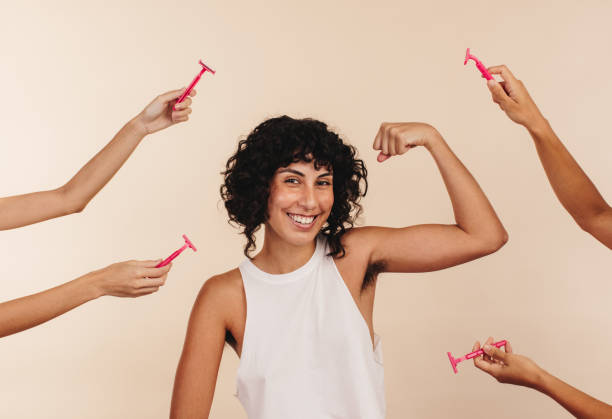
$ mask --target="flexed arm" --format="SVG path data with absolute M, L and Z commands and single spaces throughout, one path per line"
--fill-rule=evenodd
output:
M 529 132 L 533 139 L 538 155 L 551 185 L 558 199 L 582 229 L 586 231 L 612 250 L 612 208 L 606 202 L 597 189 L 557 136 L 548 122 L 543 116 L 521 81 L 516 79 L 507 67 L 502 65 L 489 68 L 490 73 L 501 75 L 504 81 L 500 83 L 490 79 L 487 84 L 492 94 L 493 99 L 512 121 L 524 126 Z
M 177 110 L 173 112 L 172 107 L 184 89 L 180 89 L 162 94 L 152 101 L 141 113 L 126 124 L 103 149 L 94 156 L 69 182 L 57 189 L 0 198 L 0 230 L 7 230 L 82 211 L 91 200 L 110 180 L 121 167 L 146 135 L 187 120 L 191 110 L 191 99 L 189 98 L 177 105 Z M 190 94 L 195 96 L 195 90 Z
M 386 272 L 420 272 L 437 270 L 460 264 L 483 256 L 499 249 L 507 240 L 507 234 L 490 203 L 476 181 L 450 148 L 436 129 L 426 123 L 388 123 L 381 126 L 374 142 L 373 148 L 380 151 L 377 161 L 382 162 L 391 156 L 401 155 L 413 147 L 423 146 L 430 152 L 440 171 L 452 204 L 456 225 L 428 224 L 401 228 L 364 227 L 350 235 L 360 242 L 359 247 L 370 249 L 370 263 L 383 262 Z M 397 193 L 407 193 L 407 188 Z

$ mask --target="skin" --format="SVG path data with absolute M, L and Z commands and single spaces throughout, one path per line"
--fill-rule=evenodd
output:
M 492 94 L 493 101 L 498 104 L 511 120 L 525 127 L 533 139 L 539 158 L 551 185 L 558 199 L 580 227 L 612 250 L 612 209 L 603 198 L 595 186 L 565 147 L 553 130 L 538 108 L 521 81 L 516 79 L 505 65 L 489 67 L 490 74 L 499 74 L 504 81 L 500 83 L 491 79 L 487 84 Z
M 489 337 L 485 342 L 483 348 L 485 355 L 474 358 L 474 365 L 489 374 L 499 382 L 523 386 L 535 389 L 555 400 L 569 412 L 577 418 L 592 419 L 612 418 L 612 406 L 598 400 L 569 385 L 541 368 L 537 364 L 527 357 L 513 353 L 511 345 L 508 341 L 503 351 L 491 345 L 493 338 Z M 477 340 L 473 347 L 473 351 L 480 349 L 480 344 Z
M 0 230 L 7 230 L 82 211 L 93 197 L 101 190 L 121 167 L 145 136 L 181 122 L 187 121 L 191 112 L 192 99 L 188 97 L 173 112 L 172 107 L 185 89 L 179 89 L 158 96 L 116 134 L 114 138 L 64 185 L 54 190 L 36 192 L 22 195 L 0 198 Z M 0 337 L 23 331 L 52 319 L 88 301 L 107 295 L 119 297 L 138 297 L 156 292 L 165 282 L 171 265 L 161 268 L 153 268 L 159 261 L 122 261 L 48 290 L 0 304 Z M 196 95 L 195 89 L 189 96 Z
M 392 156 L 398 156 L 415 147 L 422 147 L 429 151 L 439 168 L 453 206 L 456 223 L 451 225 L 418 225 L 401 228 L 369 227 L 353 228 L 342 237 L 346 255 L 334 261 L 366 322 L 373 338 L 372 316 L 376 286 L 361 289 L 367 267 L 374 262 L 385 262 L 385 272 L 421 272 L 439 270 L 481 257 L 498 250 L 507 240 L 507 234 L 486 197 L 472 176 L 450 149 L 440 134 L 432 126 L 421 123 L 383 123 L 374 140 L 373 148 L 385 154 L 378 157 L 381 162 Z M 194 304 L 181 357 L 176 374 L 170 417 L 175 418 L 208 418 L 212 403 L 216 381 L 227 330 L 236 339 L 235 352 L 241 355 L 246 316 L 246 300 L 239 269 L 233 270 L 214 276 L 205 282 Z M 315 169 L 313 163 L 297 162 L 278 170 L 272 179 L 268 204 L 269 219 L 266 223 L 263 249 L 252 259 L 255 265 L 266 272 L 278 274 L 291 272 L 308 261 L 315 249 L 315 238 L 333 206 L 333 173 L 327 168 Z M 289 215 L 316 216 L 310 227 L 304 228 L 296 225 Z

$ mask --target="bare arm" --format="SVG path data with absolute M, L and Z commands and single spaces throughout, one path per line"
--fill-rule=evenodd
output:
M 508 383 L 533 388 L 547 395 L 556 401 L 573 415 L 578 418 L 585 419 L 597 419 L 612 418 L 612 406 L 596 399 L 564 382 L 541 368 L 529 358 L 513 353 L 509 342 L 505 348 L 506 353 L 490 345 L 494 338 L 489 338 L 483 348 L 488 357 L 480 357 L 474 358 L 474 364 L 480 369 L 488 373 L 502 383 Z M 480 344 L 476 341 L 473 350 L 480 350 Z
M 6 302 L 0 304 L 0 338 L 34 327 L 69 311 L 89 301 L 105 295 L 109 295 L 121 297 L 137 297 L 155 292 L 165 283 L 171 264 L 161 268 L 153 268 L 160 261 L 129 261 L 111 265 L 105 268 L 90 273 L 67 283 L 39 293 Z
M 121 167 L 146 135 L 186 120 L 191 112 L 191 99 L 188 98 L 178 106 L 178 110 L 171 111 L 176 98 L 184 91 L 182 89 L 169 92 L 159 96 L 154 100 L 137 116 L 126 124 L 102 150 L 95 155 L 70 181 L 61 187 L 53 190 L 30 193 L 22 195 L 0 198 L 0 231 L 19 227 L 82 211 L 91 200 L 110 180 Z M 196 94 L 192 90 L 191 95 Z
M 375 227 L 363 228 L 360 232 L 360 246 L 367 246 L 371 248 L 371 262 L 384 262 L 386 272 L 417 272 L 438 270 L 466 262 L 496 251 L 507 241 L 507 234 L 490 203 L 476 181 L 450 148 L 436 129 L 427 124 L 417 123 L 382 124 L 374 143 L 374 149 L 382 151 L 378 159 L 381 163 L 390 156 L 402 154 L 414 147 L 423 146 L 430 152 L 438 167 L 452 203 L 456 225 L 419 225 L 396 229 Z
M 219 367 L 225 342 L 226 322 L 225 318 L 222 291 L 222 284 L 219 277 L 213 277 L 204 284 L 197 298 L 192 310 L 182 354 L 179 363 L 176 374 L 172 399 L 170 417 L 174 419 L 185 419 L 208 418 L 212 404 Z
M 516 79 L 506 66 L 496 66 L 489 69 L 492 74 L 500 74 L 505 81 L 499 84 L 494 80 L 487 82 L 494 100 L 511 120 L 524 126 L 530 133 L 534 141 L 538 155 L 551 185 L 557 197 L 561 203 L 581 228 L 589 233 L 606 246 L 612 250 L 612 208 L 608 205 L 595 186 L 556 135 L 548 122 L 542 115 L 521 81 Z

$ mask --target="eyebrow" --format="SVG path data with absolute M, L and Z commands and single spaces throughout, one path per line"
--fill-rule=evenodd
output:
M 296 170 L 295 169 L 285 168 L 286 169 L 282 169 L 277 173 L 291 173 L 295 174 L 299 176 L 305 177 L 305 175 L 303 173 Z M 326 172 L 316 177 L 319 178 L 329 176 L 333 175 L 332 174 L 331 172 Z

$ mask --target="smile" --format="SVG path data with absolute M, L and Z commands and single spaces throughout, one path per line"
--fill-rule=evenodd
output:
M 317 216 L 305 216 L 296 214 L 288 213 L 286 214 L 295 222 L 303 226 L 309 226 L 313 224 Z

